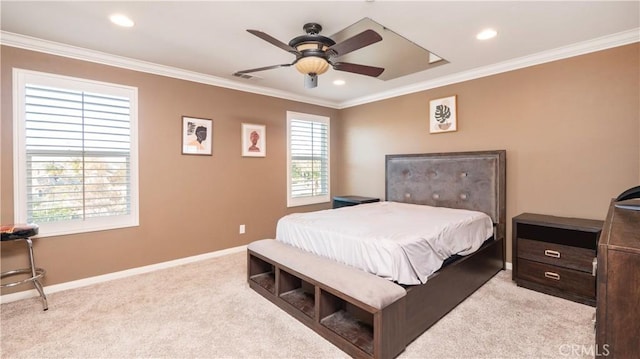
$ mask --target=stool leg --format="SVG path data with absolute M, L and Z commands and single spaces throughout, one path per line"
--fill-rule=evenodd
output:
M 35 265 L 34 260 L 32 240 L 28 237 L 26 240 L 29 250 L 29 258 L 32 275 L 35 278 L 37 274 Z M 48 306 L 47 299 L 41 284 L 36 278 L 33 282 L 36 289 L 39 293 L 42 299 L 43 303 L 43 310 L 46 311 L 48 310 Z

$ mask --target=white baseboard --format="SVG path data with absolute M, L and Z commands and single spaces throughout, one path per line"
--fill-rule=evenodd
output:
M 217 257 L 229 254 L 241 252 L 246 250 L 247 245 L 222 250 L 160 263 L 107 274 L 44 287 L 45 294 L 49 294 L 66 290 L 78 288 L 117 279 L 124 278 L 136 275 L 173 267 Z M 23 291 L 0 296 L 0 303 L 7 303 L 15 301 L 39 296 L 38 292 L 34 289 Z M 506 270 L 512 270 L 512 262 L 505 262 Z
M 44 287 L 45 294 L 49 294 L 62 291 L 91 285 L 104 282 L 159 270 L 195 262 L 239 252 L 246 250 L 247 246 L 243 246 L 235 247 L 222 250 L 184 258 L 131 269 L 111 273 L 82 279 L 58 284 Z M 7 303 L 23 299 L 40 296 L 36 289 L 32 289 L 0 296 L 0 303 Z

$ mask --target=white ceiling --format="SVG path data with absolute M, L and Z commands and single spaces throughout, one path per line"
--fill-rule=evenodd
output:
M 198 2 L 136 1 L 95 1 L 41 2 L 4 0 L 0 2 L 2 38 L 3 44 L 37 50 L 239 89 L 339 108 L 435 87 L 611 47 L 640 41 L 640 1 L 635 1 L 578 1 L 491 2 L 379 1 L 256 1 L 202 1 Z M 302 27 L 306 22 L 317 22 L 323 26 L 322 35 L 330 36 L 367 17 L 448 61 L 449 63 L 416 73 L 385 81 L 380 79 L 333 70 L 319 76 L 319 87 L 304 89 L 302 76 L 292 66 L 254 73 L 259 79 L 246 80 L 231 76 L 235 71 L 292 62 L 294 56 L 249 33 L 245 29 L 260 30 L 285 43 L 294 37 L 304 34 Z M 120 28 L 109 22 L 108 16 L 115 13 L 127 14 L 136 24 L 131 28 Z M 499 31 L 496 38 L 482 42 L 475 39 L 477 33 L 488 26 Z M 383 41 L 358 51 L 384 50 Z M 337 79 L 345 79 L 346 85 L 336 86 L 331 83 Z M 398 55 L 398 67 L 404 60 Z

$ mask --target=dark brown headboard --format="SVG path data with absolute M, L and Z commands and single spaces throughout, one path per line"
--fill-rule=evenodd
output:
M 506 150 L 501 150 L 491 151 L 390 155 L 386 155 L 386 200 L 391 201 L 445 207 L 474 210 L 483 212 L 490 216 L 496 226 L 496 233 L 500 239 L 506 236 Z

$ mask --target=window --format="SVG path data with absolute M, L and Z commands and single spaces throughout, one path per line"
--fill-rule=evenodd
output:
M 287 112 L 287 172 L 288 184 L 287 188 L 288 198 L 287 203 L 288 207 L 319 203 L 330 201 L 329 133 L 330 119 L 326 117 L 292 112 Z
M 23 70 L 14 69 L 14 183 L 15 223 L 35 223 L 40 225 L 40 236 L 59 235 L 134 226 L 138 225 L 137 128 L 137 88 Z

